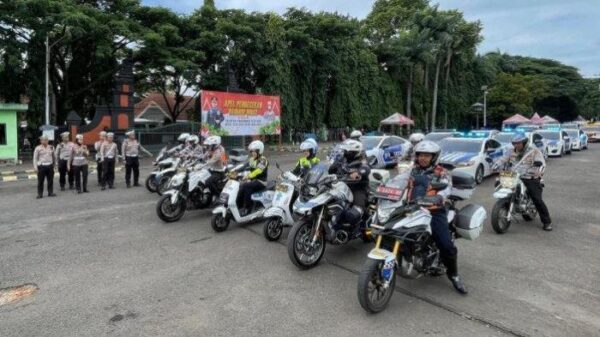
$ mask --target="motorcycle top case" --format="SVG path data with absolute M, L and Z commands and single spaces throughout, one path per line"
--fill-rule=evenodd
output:
M 456 232 L 462 237 L 469 240 L 473 240 L 478 238 L 482 230 L 485 221 L 487 217 L 487 214 L 483 206 L 473 204 L 469 204 L 462 208 L 458 213 L 456 217 Z
M 476 184 L 475 178 L 471 174 L 464 172 L 460 171 L 452 172 L 452 186 L 450 194 L 463 200 L 470 199 L 474 191 Z

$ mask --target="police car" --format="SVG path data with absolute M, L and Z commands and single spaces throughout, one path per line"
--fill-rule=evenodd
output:
M 547 141 L 547 148 L 548 156 L 556 156 L 561 157 L 565 154 L 571 154 L 571 147 L 572 147 L 569 135 L 563 130 L 559 128 L 550 128 L 537 131 L 535 132 L 543 136 Z
M 496 172 L 492 168 L 500 159 L 508 153 L 509 149 L 498 141 L 494 139 L 484 138 L 451 137 L 441 140 L 439 144 L 442 150 L 440 161 L 441 164 L 449 164 L 455 167 L 454 170 L 466 172 L 475 177 L 477 184 L 481 183 L 484 177 L 491 175 Z
M 587 134 L 581 129 L 577 128 L 578 129 L 565 129 L 564 131 L 568 134 L 571 141 L 573 151 L 574 150 L 578 150 L 576 151 L 584 150 L 588 148 L 588 140 L 589 138 Z
M 527 131 L 527 129 L 522 129 L 520 126 L 515 129 L 503 129 L 503 131 L 495 135 L 494 139 L 498 141 L 507 148 L 512 148 L 512 139 L 516 132 L 520 132 L 524 133 L 528 137 L 529 143 L 537 147 L 541 151 L 545 158 L 549 157 L 548 156 L 547 141 L 542 135 L 537 132 L 539 130 L 531 131 Z
M 408 141 L 403 138 L 395 136 L 364 136 L 360 138 L 364 147 L 369 165 L 373 168 L 387 168 L 396 165 L 401 158 L 406 154 L 410 144 Z
M 437 143 L 443 139 L 451 137 L 457 136 L 460 134 L 455 130 L 451 130 L 443 131 L 439 130 L 437 131 L 431 132 L 426 135 L 425 134 L 424 140 L 432 141 L 436 143 Z

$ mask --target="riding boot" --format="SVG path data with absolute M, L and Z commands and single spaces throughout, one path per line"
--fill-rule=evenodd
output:
M 464 283 L 461 278 L 458 274 L 457 269 L 457 257 L 447 257 L 443 259 L 443 262 L 446 267 L 446 272 L 449 279 L 457 292 L 464 295 L 468 294 L 468 291 Z

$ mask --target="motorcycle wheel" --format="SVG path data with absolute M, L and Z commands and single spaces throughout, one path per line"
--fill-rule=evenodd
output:
M 314 247 L 312 244 L 313 235 L 312 231 L 313 227 L 313 222 L 302 221 L 294 224 L 288 236 L 287 246 L 288 250 L 288 255 L 293 264 L 302 269 L 308 269 L 316 266 L 324 255 L 326 242 L 325 241 L 323 233 L 318 234 Z
M 378 313 L 384 310 L 389 303 L 394 291 L 396 279 L 396 273 L 394 273 L 387 288 L 382 287 L 384 282 L 381 275 L 381 268 L 383 268 L 384 262 L 383 260 L 375 260 L 369 258 L 364 264 L 359 276 L 357 292 L 359 303 L 363 309 L 370 313 Z
M 145 183 L 145 186 L 149 192 L 154 193 L 155 193 L 157 189 L 157 185 L 155 181 L 155 176 L 156 175 L 152 174 L 148 176 Z
M 168 186 L 170 181 L 171 176 L 162 176 L 157 186 L 156 192 L 161 196 L 168 190 Z
M 263 228 L 263 234 L 265 238 L 269 241 L 275 241 L 279 240 L 282 235 L 283 231 L 283 226 L 282 219 L 278 217 L 270 218 L 265 222 Z
M 214 214 L 211 220 L 211 225 L 212 229 L 216 232 L 221 232 L 226 231 L 228 227 L 230 222 L 230 219 L 222 216 L 222 214 Z
M 497 234 L 503 234 L 507 232 L 509 228 L 511 223 L 506 218 L 510 204 L 510 199 L 503 199 L 497 201 L 492 211 L 491 220 L 492 227 Z
M 177 221 L 181 219 L 184 214 L 186 210 L 186 206 L 182 198 L 177 204 L 172 204 L 171 199 L 171 195 L 164 195 L 157 201 L 156 211 L 159 218 L 163 221 L 169 223 Z

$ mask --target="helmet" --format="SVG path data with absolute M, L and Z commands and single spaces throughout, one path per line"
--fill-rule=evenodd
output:
M 305 151 L 309 151 L 311 157 L 316 155 L 317 149 L 316 141 L 315 141 L 312 139 L 308 139 L 306 140 L 300 144 L 300 150 Z
M 177 139 L 179 142 L 185 142 L 188 138 L 191 135 L 188 133 L 183 133 L 182 134 L 181 133 Z
M 524 147 L 527 146 L 528 140 L 529 140 L 527 136 L 523 133 L 519 132 L 512 136 L 511 143 L 515 144 L 516 143 L 522 143 Z
M 199 142 L 199 137 L 195 135 L 189 135 L 191 136 L 187 137 L 187 142 L 192 142 L 194 144 L 198 144 Z
M 84 138 L 83 134 L 77 134 L 75 138 L 77 139 L 75 140 L 83 140 L 83 136 Z
M 216 149 L 217 147 L 221 145 L 221 138 L 222 137 L 214 135 L 216 136 L 211 136 L 207 138 L 204 140 L 204 144 L 206 145 L 212 150 Z
M 441 150 L 440 146 L 434 142 L 425 140 L 420 142 L 416 145 L 414 149 L 415 157 L 415 163 L 417 163 L 419 153 L 427 153 L 432 154 L 431 166 L 437 165 L 440 156 Z
M 423 133 L 414 133 L 410 135 L 409 140 L 413 145 L 415 145 L 420 142 L 423 141 L 424 137 L 425 137 Z
M 100 137 L 105 137 L 107 136 L 107 132 L 105 131 L 101 131 L 99 134 Z
M 250 152 L 254 151 L 258 152 L 259 155 L 262 155 L 264 151 L 264 146 L 263 142 L 259 140 L 255 140 L 249 144 L 248 149 Z
M 359 138 L 363 136 L 362 132 L 359 130 L 355 130 L 351 132 L 350 137 L 352 139 L 358 140 Z
M 352 139 L 348 139 L 341 144 L 340 147 L 341 150 L 344 151 L 344 155 L 346 159 L 351 160 L 355 159 L 360 155 L 363 150 L 363 144 L 359 141 Z

